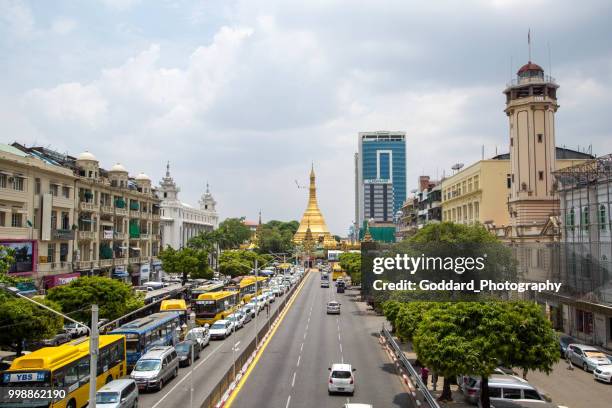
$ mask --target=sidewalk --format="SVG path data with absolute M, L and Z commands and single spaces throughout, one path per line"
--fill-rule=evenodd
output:
M 459 390 L 458 386 L 452 383 L 451 388 L 453 401 L 445 402 L 438 401 L 441 407 L 458 408 L 473 408 L 475 406 L 465 401 L 463 395 Z M 401 343 L 398 341 L 400 347 L 417 372 L 420 373 L 421 367 L 417 362 L 417 358 L 416 354 L 412 349 L 412 345 L 409 343 Z M 433 390 L 432 378 L 431 371 L 430 372 L 427 383 L 427 387 L 435 398 L 438 399 L 442 392 L 444 378 L 439 375 L 436 385 L 436 391 Z

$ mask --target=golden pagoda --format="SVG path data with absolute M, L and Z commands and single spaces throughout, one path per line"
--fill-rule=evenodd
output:
M 336 242 L 328 230 L 326 223 L 317 203 L 316 192 L 314 166 L 311 169 L 310 177 L 309 198 L 307 207 L 302 218 L 298 229 L 293 238 L 294 243 L 299 244 L 303 244 L 307 235 L 307 231 L 309 231 L 315 244 L 323 244 L 324 247 L 329 248 L 333 248 L 336 246 Z

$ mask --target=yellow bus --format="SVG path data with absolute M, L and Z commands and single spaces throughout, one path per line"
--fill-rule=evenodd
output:
M 334 263 L 332 269 L 332 280 L 335 281 L 340 277 L 344 277 L 345 275 L 339 263 Z
M 248 303 L 254 297 L 259 296 L 262 292 L 262 290 L 266 285 L 268 278 L 259 276 L 246 276 L 241 280 L 239 284 L 240 300 L 245 303 Z
M 205 293 L 222 291 L 224 288 L 224 283 L 220 282 L 216 282 L 214 283 L 210 283 L 200 286 L 197 287 L 191 290 L 191 295 L 192 299 L 197 299 L 198 296 Z
M 195 303 L 196 324 L 200 325 L 211 324 L 218 320 L 223 319 L 237 309 L 239 305 L 239 292 L 235 291 L 221 291 L 219 292 L 210 292 L 199 295 Z
M 162 301 L 160 307 L 160 312 L 175 312 L 179 313 L 179 316 L 181 323 L 187 323 L 189 319 L 189 312 L 186 301 L 183 299 L 168 299 Z
M 90 370 L 89 337 L 54 347 L 46 347 L 15 359 L 9 369 L 3 372 L 0 378 L 0 387 L 11 389 L 28 388 L 38 388 L 46 390 L 65 390 L 65 397 L 61 399 L 56 399 L 49 405 L 43 404 L 52 408 L 80 408 L 88 403 Z M 99 341 L 99 352 L 97 370 L 96 390 L 101 388 L 104 384 L 127 375 L 126 358 L 125 335 L 101 335 Z M 31 407 L 42 401 L 21 399 L 8 404 L 12 407 Z

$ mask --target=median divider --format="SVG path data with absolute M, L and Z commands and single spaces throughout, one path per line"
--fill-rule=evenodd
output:
M 384 326 L 380 333 L 379 341 L 388 354 L 391 359 L 394 363 L 398 372 L 401 376 L 403 381 L 410 391 L 410 395 L 415 406 L 419 407 L 423 406 L 427 408 L 440 408 L 440 406 L 420 377 L 399 346 L 389 331 Z
M 202 403 L 199 408 L 219 408 L 223 407 L 228 399 L 232 394 L 248 369 L 253 363 L 258 353 L 274 329 L 278 324 L 281 318 L 282 313 L 290 303 L 292 298 L 296 296 L 298 288 L 302 285 L 309 272 L 305 272 L 300 279 L 286 294 L 281 302 L 279 307 L 273 312 L 260 329 L 253 340 L 247 345 L 237 358 L 233 365 L 226 372 Z

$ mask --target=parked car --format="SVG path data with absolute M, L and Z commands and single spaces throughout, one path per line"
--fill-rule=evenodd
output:
M 189 366 L 196 360 L 200 358 L 201 348 L 200 344 L 196 341 L 190 340 L 186 340 L 177 344 L 175 348 L 179 359 L 179 366 Z
M 357 403 L 348 403 L 343 405 L 344 408 L 373 408 L 373 405 L 369 404 Z
M 72 337 L 70 338 L 76 338 L 87 335 L 89 330 L 85 327 L 72 322 L 64 325 L 64 331 Z
M 611 384 L 612 384 L 612 363 L 608 364 L 606 364 L 598 365 L 593 372 L 594 378 L 596 380 L 607 382 Z
M 464 396 L 465 400 L 473 404 L 477 404 L 480 394 L 480 383 L 481 377 L 474 375 L 459 375 L 456 380 L 460 390 Z M 501 376 L 511 376 L 520 381 L 527 382 L 521 378 L 510 375 L 506 372 L 508 370 L 499 367 L 494 370 L 494 375 Z
M 572 364 L 579 366 L 587 372 L 592 371 L 599 365 L 611 364 L 605 354 L 595 347 L 582 344 L 568 344 L 567 356 Z
M 328 379 L 328 394 L 339 393 L 347 393 L 353 396 L 355 389 L 355 385 L 354 370 L 350 364 L 343 364 L 335 363 L 328 369 L 330 372 Z
M 497 375 L 495 374 L 490 377 L 488 382 L 489 390 L 489 396 L 492 402 L 503 400 L 510 400 L 516 403 L 530 402 L 535 403 L 546 404 L 547 402 L 543 395 L 533 386 L 521 378 L 515 376 L 505 375 Z
M 326 309 L 326 313 L 329 314 L 340 314 L 340 308 L 341 304 L 339 302 L 335 301 L 329 301 L 327 304 Z
M 567 348 L 570 344 L 575 343 L 579 343 L 579 341 L 573 337 L 565 334 L 559 334 L 559 341 L 560 351 L 562 358 L 566 358 L 567 354 Z
M 132 379 L 118 379 L 110 382 L 101 387 L 96 394 L 96 407 L 105 408 L 136 408 L 138 405 L 138 388 L 135 381 Z
M 207 324 L 203 327 L 196 327 L 189 330 L 185 337 L 185 340 L 190 340 L 199 342 L 201 348 L 203 348 L 209 344 L 210 340 L 209 325 Z
M 216 339 L 224 339 L 231 335 L 233 327 L 232 322 L 228 320 L 218 320 L 210 327 L 210 331 L 211 339 L 215 340 Z
M 57 333 L 54 337 L 48 339 L 44 339 L 40 342 L 42 346 L 46 347 L 57 346 L 68 342 L 71 341 L 71 335 L 65 332 L 59 332 L 61 333 Z
M 174 347 L 168 346 L 157 346 L 152 348 L 141 357 L 137 362 L 134 368 L 130 374 L 130 377 L 135 380 L 139 390 L 143 390 L 154 389 L 161 390 L 166 382 L 178 375 L 179 360 L 178 355 Z
M 329 288 L 329 281 L 327 280 L 322 280 L 320 284 L 320 287 L 323 288 Z

